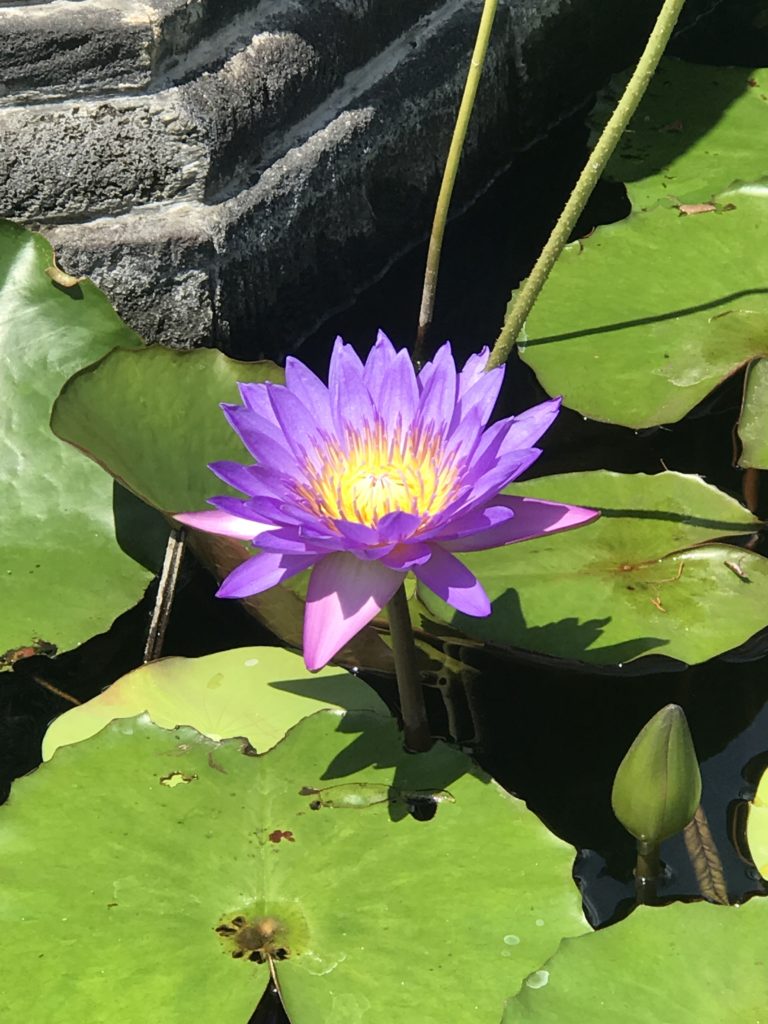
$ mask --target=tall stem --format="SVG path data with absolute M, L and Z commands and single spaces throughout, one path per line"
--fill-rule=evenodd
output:
M 416 651 L 405 591 L 402 584 L 387 606 L 404 731 L 406 749 L 413 752 L 425 752 L 433 745 L 428 723 L 422 685 L 416 662 Z
M 637 66 L 615 110 L 604 129 L 531 273 L 520 289 L 508 313 L 487 364 L 487 370 L 502 365 L 507 359 L 527 318 L 557 259 L 568 240 L 584 208 L 651 80 L 684 4 L 684 0 L 664 0 L 662 8 Z
M 463 146 L 481 75 L 497 6 L 499 0 L 485 0 L 474 48 L 446 162 L 432 226 L 426 264 L 417 335 L 414 351 L 414 361 L 419 364 L 427 331 L 432 321 L 442 245 L 448 213 Z

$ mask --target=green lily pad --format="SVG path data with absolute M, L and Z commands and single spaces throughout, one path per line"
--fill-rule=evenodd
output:
M 768 925 L 768 901 L 755 899 L 740 907 L 722 907 L 705 903 L 672 905 L 664 908 L 638 907 L 626 921 L 578 939 L 566 939 L 550 962 L 529 977 L 518 994 L 508 1003 L 502 1024 L 617 1024 L 721 1024 L 725 1021 L 758 1022 L 763 1019 L 768 1001 L 768 973 L 765 968 L 765 936 Z
M 745 383 L 743 404 L 738 426 L 738 431 L 742 446 L 739 462 L 740 467 L 768 468 L 768 395 L 768 360 L 760 359 L 752 363 L 748 369 Z M 765 317 L 765 330 L 768 335 L 768 317 Z
M 173 351 L 157 346 L 134 352 L 116 351 L 68 381 L 55 404 L 51 424 L 55 434 L 87 453 L 130 490 L 152 506 L 170 514 L 208 508 L 206 499 L 213 494 L 234 493 L 207 469 L 208 462 L 226 459 L 243 461 L 244 446 L 226 422 L 218 403 L 240 401 L 237 382 L 283 381 L 283 370 L 270 361 L 248 363 L 234 360 L 215 350 Z
M 591 418 L 638 428 L 679 420 L 719 384 L 751 360 L 768 355 L 768 187 L 752 186 L 719 195 L 717 211 L 684 217 L 672 208 L 659 207 L 597 229 L 591 237 L 564 249 L 526 325 L 526 339 L 520 343 L 520 353 L 550 394 L 562 394 L 566 405 Z M 750 414 L 748 394 L 743 415 Z
M 739 503 L 698 478 L 668 471 L 652 476 L 596 471 L 541 478 L 508 487 L 506 493 L 583 505 L 602 510 L 601 518 L 587 527 L 461 557 L 486 588 L 494 608 L 488 619 L 459 614 L 426 589 L 419 596 L 432 613 L 471 637 L 503 647 L 514 647 L 597 664 L 621 664 L 649 654 L 660 654 L 693 665 L 739 645 L 768 624 L 768 559 L 741 548 L 707 542 L 719 537 L 753 533 L 760 523 Z
M 715 194 L 741 183 L 758 181 L 768 177 L 768 156 L 762 142 L 768 131 L 768 70 L 698 65 L 666 57 L 660 64 L 637 111 L 607 167 L 605 177 L 625 184 L 634 210 L 648 209 L 661 199 L 677 204 L 708 203 Z M 617 76 L 599 100 L 592 117 L 596 127 L 602 127 L 621 96 L 628 76 Z
M 88 739 L 114 719 L 134 717 L 146 712 L 154 723 L 167 729 L 186 724 L 214 740 L 244 736 L 260 754 L 274 746 L 297 721 L 325 707 L 386 712 L 386 706 L 371 688 L 342 669 L 328 667 L 316 673 L 308 673 L 300 656 L 277 647 L 246 647 L 195 658 L 170 657 L 146 664 L 122 677 L 95 698 L 62 714 L 49 726 L 43 741 L 43 758 L 48 761 L 59 747 Z
M 52 761 L 16 783 L 2 815 L 0 953 L 4 965 L 3 1008 L 8 1018 L 144 1024 L 148 1016 L 165 1024 L 187 1024 L 191 1006 L 199 1024 L 245 1024 L 269 979 L 268 965 L 251 959 L 272 956 L 292 1024 L 326 1021 L 386 1024 L 395 1019 L 444 1024 L 447 1007 L 466 1007 L 477 1024 L 497 1021 L 504 997 L 553 954 L 561 938 L 587 931 L 571 876 L 572 849 L 548 832 L 533 814 L 473 768 L 467 757 L 443 744 L 418 757 L 404 753 L 395 723 L 383 716 L 322 711 L 300 722 L 275 749 L 254 758 L 240 740 L 216 743 L 187 728 L 167 732 L 143 718 L 116 721 L 90 740 L 58 751 Z M 436 799 L 433 819 L 416 821 L 407 808 Z
M 760 875 L 768 880 L 768 769 L 762 775 L 753 800 L 749 803 L 746 831 L 747 844 L 753 860 Z
M 114 346 L 138 347 L 141 339 L 123 324 L 102 294 L 89 280 L 72 281 L 69 288 L 57 283 L 45 272 L 54 267 L 52 249 L 44 238 L 5 221 L 0 221 L 0 470 L 4 488 L 0 517 L 3 610 L 0 626 L 0 652 L 33 645 L 40 639 L 66 650 L 109 627 L 115 617 L 137 602 L 152 576 L 123 552 L 115 539 L 112 481 L 54 436 L 49 429 L 50 409 L 60 388 L 72 373 L 102 356 Z
M 115 352 L 68 381 L 55 405 L 51 422 L 56 434 L 85 452 L 141 499 L 167 514 L 204 509 L 210 496 L 234 492 L 208 470 L 207 463 L 218 460 L 252 461 L 219 409 L 220 402 L 240 402 L 237 382 L 283 381 L 283 370 L 271 362 L 237 362 L 214 350 L 178 352 L 156 347 L 137 352 Z M 301 648 L 306 574 L 301 574 L 287 583 L 242 601 L 244 607 L 290 646 Z M 220 581 L 255 551 L 251 546 L 236 539 L 190 531 L 192 549 Z M 335 660 L 341 663 L 387 671 L 392 669 L 391 653 L 372 628 L 364 629 Z

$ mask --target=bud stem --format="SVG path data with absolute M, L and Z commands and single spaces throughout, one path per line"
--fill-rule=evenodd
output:
M 638 904 L 654 904 L 657 900 L 657 887 L 661 872 L 660 845 L 641 840 L 637 840 L 637 858 L 635 872 L 635 883 L 636 899 Z

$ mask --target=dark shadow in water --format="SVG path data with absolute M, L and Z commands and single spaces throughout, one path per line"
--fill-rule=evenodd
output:
M 700 63 L 723 66 L 764 67 L 768 50 L 768 8 L 764 0 L 714 0 L 704 18 L 696 9 L 685 5 L 679 22 L 680 29 L 673 38 L 668 48 L 670 54 Z
M 611 921 L 620 902 L 631 897 L 635 844 L 613 815 L 610 801 L 611 787 L 618 765 L 640 729 L 660 708 L 669 703 L 681 704 L 688 719 L 704 777 L 704 805 L 725 869 L 729 892 L 734 900 L 765 889 L 732 836 L 732 802 L 736 794 L 749 795 L 742 772 L 746 762 L 765 751 L 768 723 L 767 658 L 737 665 L 716 660 L 672 674 L 605 677 L 507 659 L 503 667 L 487 652 L 466 650 L 464 655 L 478 671 L 469 696 L 480 738 L 477 759 L 503 786 L 522 798 L 553 831 L 582 851 L 575 872 L 585 882 L 585 898 L 594 924 Z M 681 837 L 665 842 L 662 853 L 671 875 L 662 895 L 672 898 L 696 895 L 697 887 Z

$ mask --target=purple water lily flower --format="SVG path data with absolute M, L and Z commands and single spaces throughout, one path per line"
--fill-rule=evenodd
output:
M 389 602 L 408 572 L 453 607 L 472 616 L 487 616 L 492 608 L 482 585 L 454 553 L 490 548 L 577 526 L 596 518 L 597 512 L 575 506 L 503 495 L 498 492 L 525 471 L 542 452 L 533 445 L 559 413 L 560 399 L 553 399 L 486 428 L 504 377 L 504 367 L 484 372 L 489 350 L 471 356 L 459 373 L 447 342 L 417 375 L 406 350 L 397 351 L 381 331 L 364 365 L 351 347 L 338 338 L 331 357 L 328 386 L 297 359 L 287 358 L 284 384 L 240 384 L 243 405 L 222 405 L 225 415 L 257 463 L 215 462 L 209 468 L 247 497 L 216 497 L 209 500 L 216 510 L 176 515 L 177 520 L 197 529 L 252 541 L 261 550 L 229 574 L 217 591 L 220 597 L 240 598 L 259 593 L 311 567 L 304 623 L 304 658 L 310 671 L 322 667 Z

